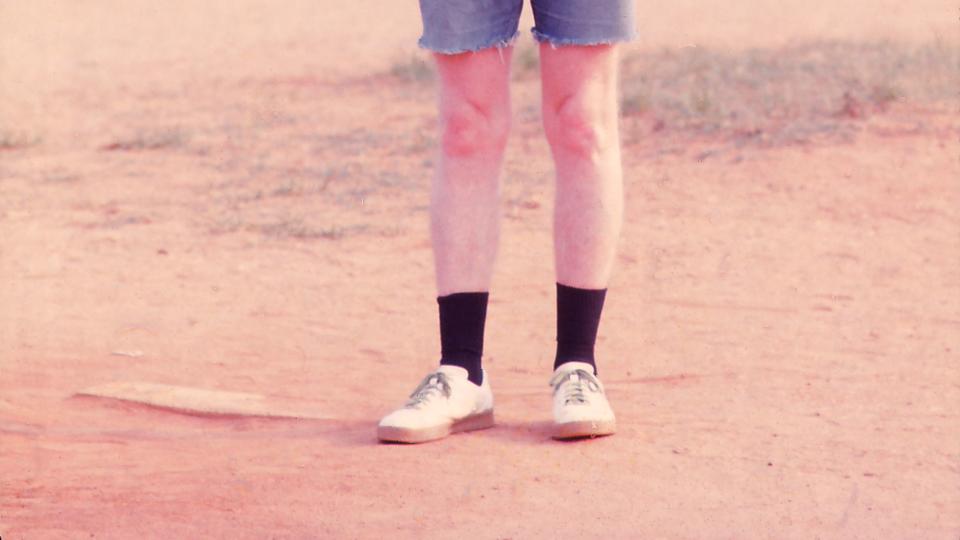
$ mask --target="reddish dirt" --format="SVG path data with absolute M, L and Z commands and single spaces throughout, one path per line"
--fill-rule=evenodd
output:
M 430 86 L 389 75 L 412 54 L 419 26 L 415 4 L 374 2 L 209 2 L 63 2 L 0 3 L 0 128 L 21 130 L 36 143 L 0 151 L 0 530 L 3 539 L 88 538 L 530 538 L 534 537 L 677 538 L 956 538 L 960 533 L 960 194 L 956 110 L 904 102 L 851 122 L 857 136 L 844 142 L 743 149 L 681 132 L 646 132 L 641 120 L 624 120 L 632 135 L 625 148 L 628 217 L 599 344 L 601 372 L 620 420 L 617 436 L 559 444 L 547 436 L 554 297 L 550 249 L 550 161 L 536 121 L 537 85 L 533 78 L 516 81 L 517 127 L 506 164 L 503 240 L 488 321 L 487 360 L 498 405 L 498 427 L 421 446 L 377 445 L 373 426 L 434 363 L 438 348 L 425 206 L 434 118 Z M 917 40 L 950 35 L 956 12 L 947 2 L 805 2 L 759 2 L 736 11 L 691 1 L 640 8 L 646 33 L 635 49 L 705 44 L 716 47 L 763 47 L 816 38 Z M 196 417 L 71 395 L 82 388 L 121 379 L 265 394 L 329 411 L 329 419 L 309 421 Z

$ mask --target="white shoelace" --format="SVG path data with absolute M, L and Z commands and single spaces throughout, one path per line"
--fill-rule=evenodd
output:
M 435 395 L 440 395 L 449 398 L 451 393 L 451 389 L 449 379 L 445 373 L 439 372 L 435 372 L 427 375 L 410 395 L 408 401 L 405 405 L 406 408 L 418 408 L 423 404 L 427 402 Z
M 563 393 L 564 404 L 585 404 L 589 402 L 586 396 L 586 391 L 597 393 L 601 392 L 599 382 L 593 374 L 581 369 L 576 369 L 558 373 L 550 382 L 555 394 L 562 389 Z

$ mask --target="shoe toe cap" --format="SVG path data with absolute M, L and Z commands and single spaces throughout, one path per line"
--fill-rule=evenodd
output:
M 380 427 L 421 428 L 429 426 L 442 424 L 443 420 L 435 415 L 427 413 L 423 411 L 411 408 L 402 408 L 394 411 L 382 418 L 379 424 Z
M 554 415 L 556 422 L 560 423 L 575 422 L 602 421 L 607 422 L 616 420 L 614 414 L 609 407 L 567 405 L 556 409 Z

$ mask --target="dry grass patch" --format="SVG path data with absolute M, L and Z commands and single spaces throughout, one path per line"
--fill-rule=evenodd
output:
M 914 46 L 884 42 L 862 43 L 816 42 L 775 49 L 758 49 L 741 52 L 718 51 L 696 47 L 630 54 L 624 58 L 621 109 L 625 116 L 651 115 L 662 127 L 719 135 L 750 134 L 771 143 L 792 142 L 839 130 L 843 122 L 885 110 L 892 102 L 903 101 L 928 104 L 946 104 L 955 100 L 960 84 L 960 50 L 941 41 Z
M 409 56 L 395 60 L 392 64 L 389 70 L 390 75 L 395 78 L 405 82 L 425 83 L 433 80 L 435 76 L 434 68 L 429 60 L 420 54 L 411 54 Z
M 152 129 L 137 132 L 127 137 L 121 138 L 102 146 L 101 150 L 112 151 L 140 151 L 170 149 L 181 148 L 187 144 L 188 137 L 184 131 L 178 128 L 166 128 L 164 129 Z
M 21 130 L 17 130 L 0 128 L 0 151 L 8 151 L 25 149 L 39 144 L 40 140 L 40 136 Z

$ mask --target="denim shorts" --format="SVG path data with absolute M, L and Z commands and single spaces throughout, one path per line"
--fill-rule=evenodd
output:
M 419 0 L 424 32 L 419 41 L 420 46 L 438 53 L 449 54 L 506 46 L 512 43 L 518 33 L 519 20 L 524 0 Z M 536 40 L 556 45 L 597 45 L 631 40 L 635 35 L 635 0 L 530 0 L 535 22 L 532 32 Z

